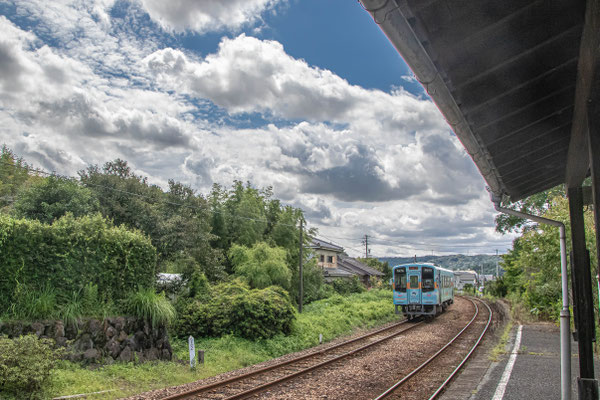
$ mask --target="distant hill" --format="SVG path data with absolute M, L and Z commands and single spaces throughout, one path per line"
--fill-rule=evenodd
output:
M 455 255 L 443 256 L 424 256 L 416 258 L 417 262 L 430 262 L 452 270 L 464 270 L 469 269 L 474 270 L 479 273 L 481 273 L 481 267 L 483 267 L 483 274 L 496 274 L 496 255 L 476 255 L 470 256 L 459 254 Z M 410 263 L 414 262 L 415 258 L 413 257 L 377 257 L 382 262 L 388 262 L 390 267 L 401 264 Z M 500 266 L 500 274 L 503 270 Z

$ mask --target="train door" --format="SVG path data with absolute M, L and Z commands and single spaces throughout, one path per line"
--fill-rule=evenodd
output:
M 411 304 L 421 304 L 421 289 L 420 268 L 416 266 L 412 266 L 408 268 L 408 278 L 407 276 L 408 283 L 407 288 L 408 302 Z

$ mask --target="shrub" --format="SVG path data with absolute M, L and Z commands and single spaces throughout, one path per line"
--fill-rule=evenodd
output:
M 366 289 L 357 276 L 353 276 L 352 278 L 348 279 L 337 279 L 333 280 L 332 285 L 336 292 L 343 295 L 347 295 L 353 293 L 363 293 Z
M 3 272 L 0 278 L 0 310 L 7 310 L 20 294 L 18 290 L 42 291 L 43 285 L 54 288 L 57 300 L 72 298 L 72 291 L 81 289 L 89 282 L 94 282 L 105 298 L 117 301 L 122 299 L 130 292 L 140 286 L 153 286 L 155 278 L 156 251 L 148 238 L 136 231 L 129 231 L 124 226 L 114 227 L 111 222 L 98 214 L 80 218 L 76 218 L 68 214 L 50 225 L 30 220 L 18 220 L 0 214 L 0 264 Z
M 157 294 L 153 288 L 143 288 L 135 292 L 130 294 L 126 301 L 126 308 L 129 313 L 137 317 L 148 321 L 153 327 L 169 325 L 174 319 L 176 314 L 175 309 L 168 300 L 164 293 Z
M 52 342 L 46 339 L 38 340 L 35 335 L 28 335 L 13 339 L 0 338 L 0 391 L 3 399 L 38 399 L 45 398 L 45 395 L 52 386 L 51 372 L 60 355 L 60 351 L 52 349 Z
M 279 287 L 273 286 L 263 289 L 249 289 L 247 284 L 238 279 L 228 283 L 222 283 L 210 289 L 209 293 L 189 301 L 181 306 L 181 310 L 176 326 L 176 331 L 179 336 L 185 336 L 189 335 L 218 337 L 225 334 L 231 334 L 250 339 L 268 338 L 281 333 L 286 334 L 290 332 L 295 318 L 295 311 L 289 299 L 287 292 Z

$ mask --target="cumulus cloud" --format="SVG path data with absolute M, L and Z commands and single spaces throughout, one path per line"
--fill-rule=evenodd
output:
M 263 14 L 285 0 L 172 0 L 167 2 L 160 0 L 140 0 L 150 17 L 157 21 L 164 29 L 179 32 L 189 30 L 201 33 L 209 31 L 231 30 L 235 31 L 245 26 L 252 25 L 259 21 Z
M 207 98 L 232 113 L 269 112 L 286 119 L 301 119 L 309 121 L 329 121 L 343 123 L 353 123 L 357 128 L 366 129 L 376 128 L 382 131 L 405 132 L 417 129 L 447 129 L 437 110 L 430 101 L 418 98 L 402 90 L 387 93 L 377 90 L 368 90 L 350 83 L 329 71 L 312 66 L 300 59 L 296 59 L 288 55 L 281 44 L 275 41 L 262 40 L 242 34 L 232 39 L 223 38 L 217 52 L 199 60 L 191 58 L 181 50 L 169 48 L 161 49 L 150 55 L 144 60 L 147 67 L 165 87 L 182 91 L 203 98 Z
M 150 182 L 165 186 L 169 177 L 190 184 L 201 193 L 207 193 L 214 181 L 227 186 L 237 179 L 262 187 L 271 186 L 282 202 L 303 208 L 310 223 L 327 236 L 352 238 L 341 242 L 352 253 L 365 233 L 373 235 L 376 254 L 388 252 L 392 242 L 424 250 L 427 239 L 443 246 L 453 240 L 469 245 L 483 238 L 490 243 L 495 240 L 492 227 L 481 222 L 493 220 L 481 177 L 431 101 L 397 88 L 389 92 L 367 89 L 351 84 L 332 72 L 288 55 L 282 43 L 242 35 L 222 39 L 217 51 L 203 56 L 175 46 L 176 40 L 164 40 L 165 33 L 146 17 L 145 10 L 168 31 L 234 29 L 256 23 L 264 13 L 283 1 L 170 2 L 168 7 L 156 1 L 116 2 L 111 0 L 52 2 L 22 0 L 14 3 L 16 16 L 12 21 L 0 15 L 0 140 L 37 166 L 71 175 L 90 164 L 100 164 L 118 157 L 128 160 L 135 172 L 149 177 Z M 30 22 L 25 29 L 17 24 L 24 19 Z

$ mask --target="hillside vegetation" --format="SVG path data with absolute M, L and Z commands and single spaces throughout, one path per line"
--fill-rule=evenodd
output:
M 470 255 L 454 254 L 456 255 L 440 256 L 433 256 L 429 255 L 416 257 L 417 262 L 424 262 L 433 263 L 452 270 L 473 270 L 481 274 L 481 269 L 483 266 L 483 273 L 496 275 L 496 261 L 499 260 L 495 255 Z M 400 264 L 411 263 L 415 261 L 415 257 L 379 257 L 378 259 L 383 262 L 387 262 L 391 266 L 395 266 Z

